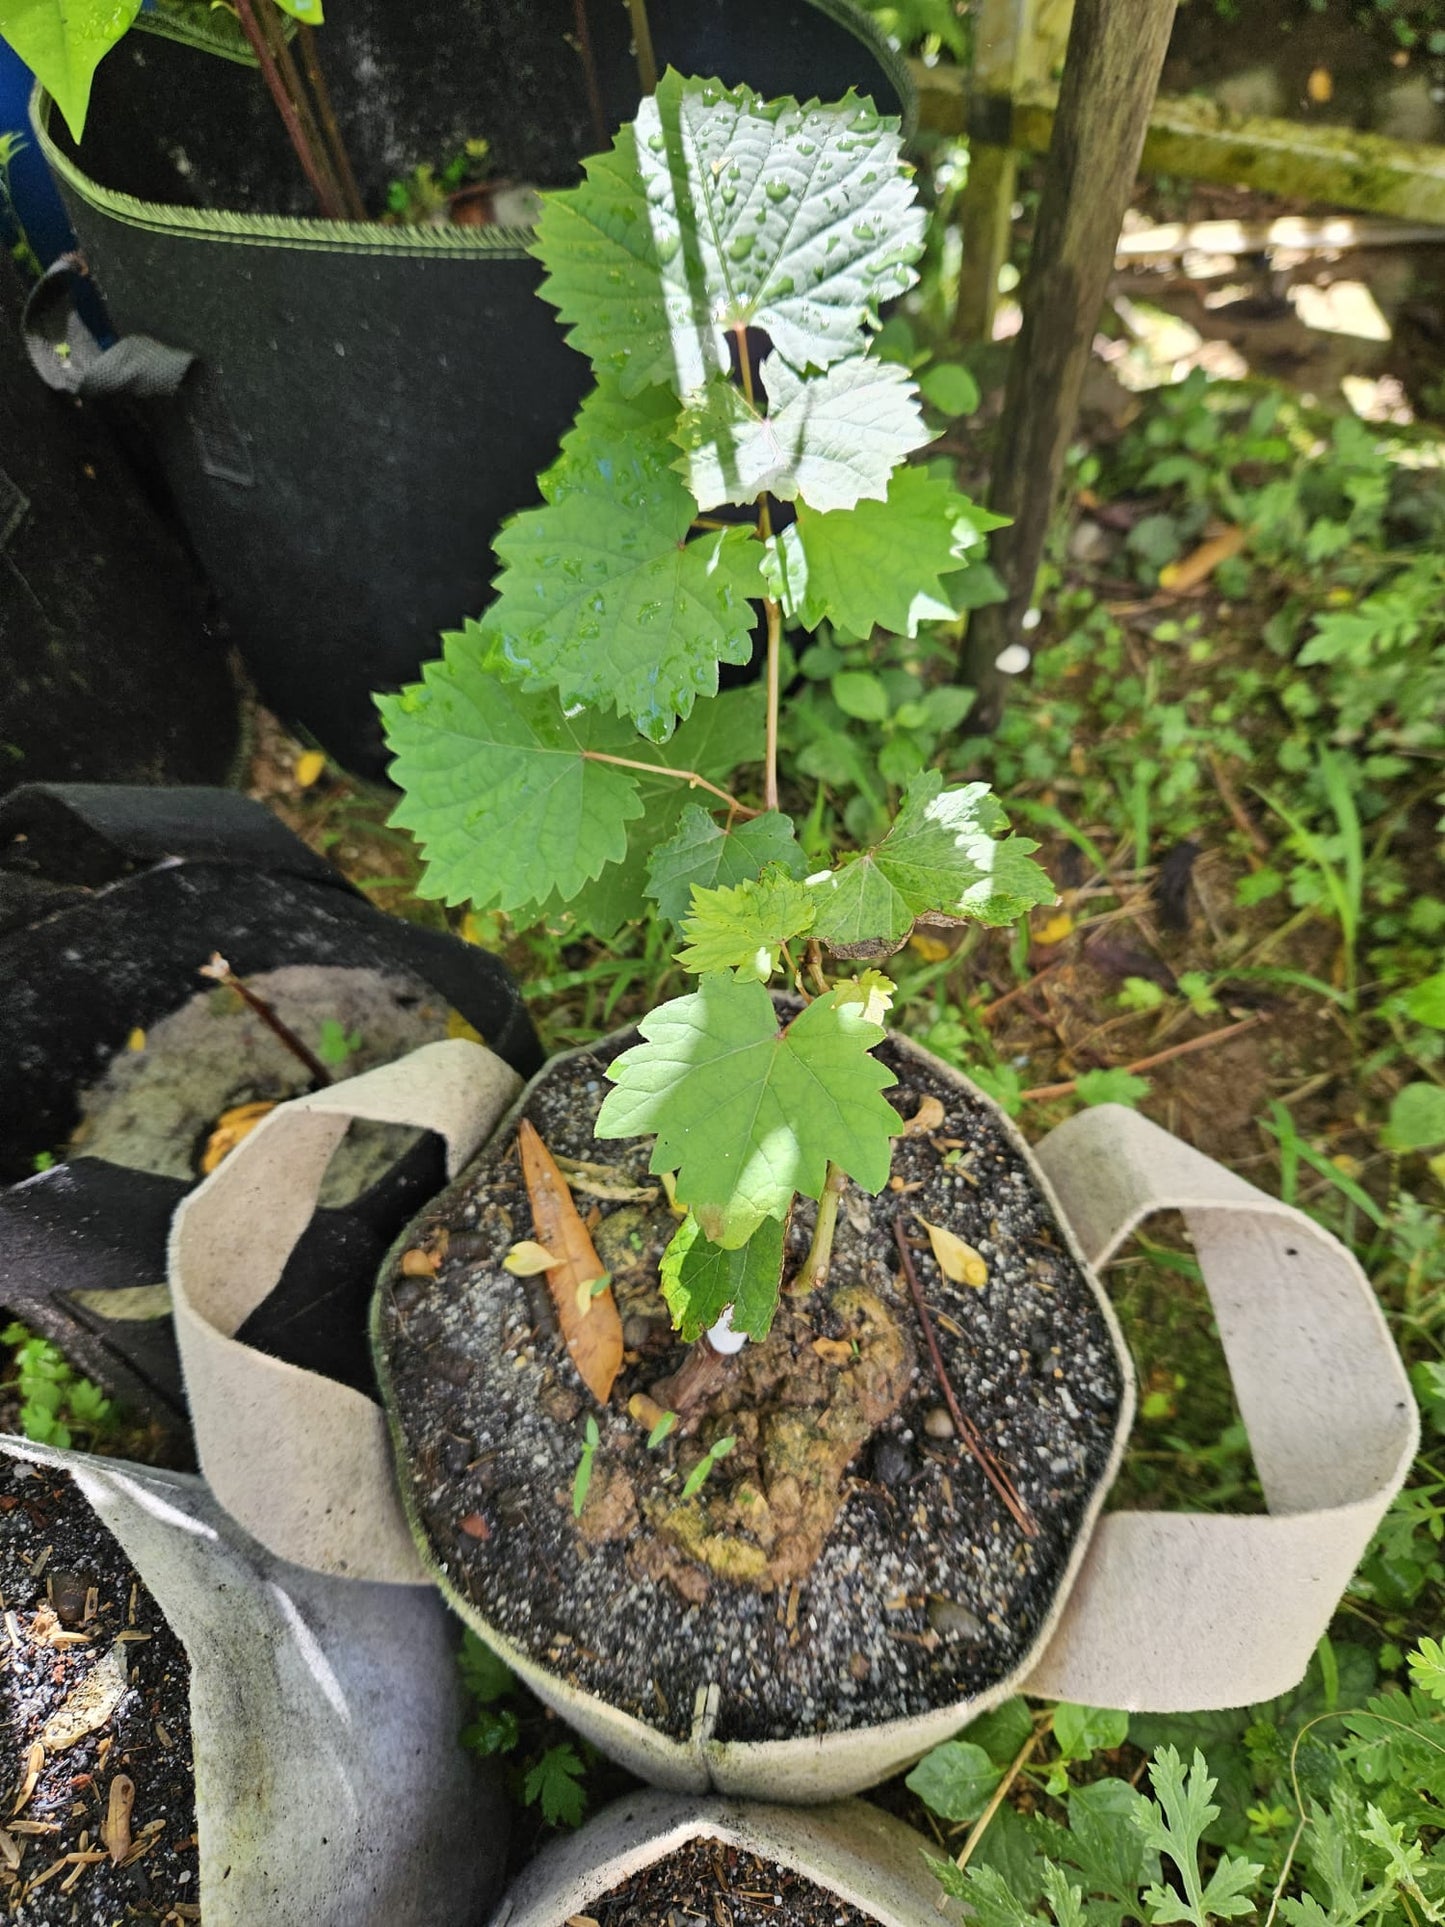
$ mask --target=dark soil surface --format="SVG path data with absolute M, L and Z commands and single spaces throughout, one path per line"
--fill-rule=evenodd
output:
M 896 1142 L 892 1185 L 875 1201 L 851 1186 L 841 1212 L 832 1278 L 822 1299 L 786 1300 L 766 1343 L 748 1346 L 721 1394 L 650 1453 L 626 1405 L 682 1362 L 657 1283 L 657 1260 L 676 1222 L 646 1168 L 651 1142 L 595 1142 L 591 1129 L 621 1037 L 569 1061 L 530 1094 L 527 1114 L 555 1155 L 612 1169 L 573 1189 L 613 1283 L 628 1350 L 607 1410 L 581 1521 L 573 1522 L 572 1493 L 589 1401 L 557 1337 L 544 1280 L 517 1280 L 501 1267 L 510 1245 L 535 1234 L 510 1130 L 409 1231 L 411 1245 L 448 1230 L 446 1255 L 434 1278 L 385 1272 L 378 1311 L 380 1374 L 403 1438 L 404 1480 L 441 1574 L 486 1624 L 568 1679 L 678 1738 L 690 1732 L 699 1687 L 720 1687 L 719 1738 L 761 1740 L 843 1730 L 948 1705 L 986 1690 L 1024 1657 L 1046 1615 L 1110 1455 L 1124 1389 L 1104 1314 L 998 1119 L 932 1061 L 889 1039 L 878 1053 L 900 1077 L 888 1097 L 905 1120 L 936 1099 L 944 1121 Z M 950 1379 L 965 1410 L 1014 1483 L 1039 1529 L 1026 1537 L 954 1434 L 892 1237 L 901 1213 Z M 947 1225 L 977 1249 L 988 1269 L 982 1288 L 947 1281 L 917 1220 Z M 691 1504 L 680 1500 L 682 1482 L 717 1438 L 738 1440 Z M 806 1253 L 814 1207 L 795 1210 L 788 1255 L 794 1267 Z
M 592 1902 L 578 1921 L 594 1921 L 597 1927 L 694 1927 L 698 1921 L 711 1927 L 875 1927 L 875 1917 L 847 1904 L 797 1873 L 713 1840 L 697 1840 L 674 1852 Z
M 0 1820 L 0 1888 L 7 1918 L 29 1927 L 107 1927 L 130 1920 L 200 1920 L 188 1658 L 118 1545 L 66 1474 L 7 1460 L 0 1462 L 0 1583 L 8 1641 L 0 1665 L 0 1786 L 5 1804 Z M 123 1779 L 134 1787 L 127 1840 L 110 1834 L 120 1852 L 114 1861 L 100 1834 L 124 1794 Z

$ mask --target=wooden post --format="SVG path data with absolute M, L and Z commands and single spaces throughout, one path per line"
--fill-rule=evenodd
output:
M 1001 651 L 1019 640 L 1032 595 L 1126 206 L 1132 190 L 1175 11 L 1175 0 L 1076 0 L 1032 253 L 1022 297 L 1023 324 L 1011 359 L 988 505 L 1013 520 L 992 537 L 990 559 L 1009 590 L 1007 602 L 974 612 L 963 649 L 959 677 L 979 692 L 974 724 L 992 727 L 1007 678 L 996 666 Z
M 962 256 L 953 327 L 955 338 L 963 343 L 990 339 L 1000 271 L 1008 255 L 1019 152 L 1013 125 L 1014 103 L 1032 87 L 1050 82 L 1064 55 L 1073 0 L 978 0 L 973 17 L 974 52 L 966 115 L 970 164 L 959 204 Z

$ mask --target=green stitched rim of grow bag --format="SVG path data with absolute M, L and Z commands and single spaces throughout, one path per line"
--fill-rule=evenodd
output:
M 422 229 L 371 222 L 338 222 L 317 218 L 239 213 L 222 209 L 199 209 L 145 201 L 95 182 L 56 142 L 50 132 L 51 98 L 37 81 L 30 103 L 30 115 L 39 145 L 49 166 L 84 202 L 121 224 L 150 232 L 256 246 L 278 246 L 328 252 L 378 252 L 416 258 L 483 257 L 521 260 L 530 256 L 530 229 L 449 227 Z M 904 140 L 911 139 L 917 124 L 917 96 L 906 61 L 885 37 L 875 21 L 849 0 L 808 0 L 814 9 L 848 30 L 875 59 L 903 104 L 900 119 Z M 197 44 L 189 35 L 172 33 L 170 37 Z M 212 47 L 224 59 L 236 56 Z

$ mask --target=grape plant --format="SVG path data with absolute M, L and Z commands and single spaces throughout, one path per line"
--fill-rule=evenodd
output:
M 675 923 L 695 987 L 642 1019 L 641 1042 L 617 1058 L 596 1128 L 601 1138 L 653 1135 L 652 1170 L 671 1173 L 684 1218 L 663 1261 L 664 1292 L 680 1332 L 766 1335 L 778 1301 L 789 1217 L 797 1194 L 820 1201 L 805 1282 L 824 1279 L 839 1199 L 849 1178 L 875 1194 L 886 1184 L 898 1116 L 881 1094 L 895 1079 L 874 1055 L 893 986 L 878 966 L 922 924 L 1009 923 L 1055 893 L 989 789 L 920 771 L 875 842 L 811 869 L 779 787 L 778 716 L 787 632 L 818 630 L 865 641 L 878 626 L 904 636 L 958 612 L 992 518 L 957 489 L 948 468 L 908 462 L 930 439 L 908 372 L 871 351 L 881 305 L 912 285 L 925 227 L 895 124 L 862 98 L 801 104 L 670 72 L 577 187 L 548 195 L 535 240 L 548 298 L 597 376 L 530 508 L 500 532 L 495 601 L 454 635 L 417 685 L 380 701 L 402 800 L 394 817 L 421 841 L 427 894 L 524 919 L 566 917 L 603 938 L 648 913 Z M 758 629 L 766 652 L 761 686 L 719 691 L 719 665 L 748 663 Z M 741 767 L 761 772 L 754 789 L 726 787 Z

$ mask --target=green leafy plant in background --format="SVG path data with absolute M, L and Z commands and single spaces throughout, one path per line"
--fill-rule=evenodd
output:
M 585 1816 L 588 1803 L 587 1775 L 597 1755 L 580 1739 L 575 1745 L 552 1739 L 557 1727 L 496 1652 L 468 1629 L 457 1657 L 463 1683 L 474 1703 L 473 1716 L 460 1735 L 463 1746 L 485 1758 L 500 1758 L 514 1796 L 522 1806 L 536 1807 L 547 1826 L 576 1828 Z
M 962 1900 L 980 1927 L 1023 1927 L 1047 1919 L 1057 1927 L 1119 1927 L 1130 1919 L 1154 1927 L 1235 1919 L 1288 1922 L 1288 1927 L 1418 1927 L 1445 1914 L 1445 1652 L 1428 1637 L 1408 1656 L 1408 1685 L 1381 1694 L 1367 1652 L 1324 1642 L 1300 1688 L 1269 1705 L 1201 1715 L 1148 1717 L 1061 1704 L 1036 1716 L 1021 1699 L 1007 1702 L 928 1755 L 908 1776 L 908 1786 L 941 1820 L 968 1831 L 956 1858 L 929 1857 L 944 1890 Z M 1017 1806 L 1007 1796 L 1028 1791 Z
M 896 126 L 859 99 L 801 105 L 670 73 L 578 188 L 548 196 L 534 247 L 547 272 L 543 288 L 599 377 L 540 487 L 544 505 L 513 518 L 495 543 L 503 566 L 488 614 L 452 636 L 421 684 L 380 702 L 403 800 L 394 817 L 422 841 L 426 893 L 523 918 L 560 913 L 605 936 L 652 908 L 676 924 L 696 987 L 642 1019 L 642 1042 L 616 1060 L 598 1136 L 654 1135 L 653 1170 L 673 1172 L 686 1216 L 663 1265 L 673 1318 L 689 1336 L 729 1314 L 735 1331 L 764 1337 L 779 1297 L 786 1222 L 798 1193 L 821 1201 L 807 1283 L 825 1278 L 838 1199 L 849 1177 L 875 1193 L 887 1180 L 896 1115 L 881 1095 L 893 1078 L 874 1058 L 893 986 L 873 965 L 900 949 L 917 925 L 1002 924 L 1053 898 L 1052 886 L 984 784 L 952 787 L 910 755 L 901 800 L 856 852 L 806 850 L 779 797 L 779 695 L 787 626 L 864 640 L 878 621 L 905 637 L 964 605 L 971 553 L 992 521 L 941 475 L 905 461 L 931 438 L 909 373 L 871 348 L 880 302 L 910 286 L 923 232 Z M 767 643 L 764 688 L 718 693 L 719 664 L 747 662 L 759 611 Z M 866 671 L 837 672 L 833 691 L 856 708 L 876 700 Z M 758 803 L 723 785 L 742 763 L 762 766 Z M 776 979 L 803 1007 L 780 1016 L 767 986 Z
M 116 1420 L 114 1404 L 94 1383 L 76 1373 L 52 1344 L 14 1321 L 0 1332 L 0 1343 L 11 1349 L 19 1402 L 19 1427 L 27 1438 L 65 1450 L 79 1438 L 93 1444 L 113 1432 Z

